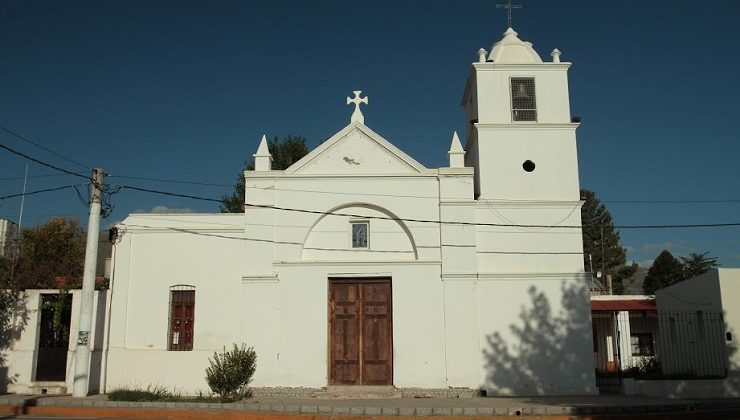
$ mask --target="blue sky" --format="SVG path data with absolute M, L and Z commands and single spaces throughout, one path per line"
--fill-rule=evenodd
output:
M 488 49 L 506 29 L 506 14 L 491 1 L 127 1 L 1 1 L 0 13 L 0 124 L 84 165 L 102 167 L 113 176 L 106 181 L 216 198 L 228 193 L 245 160 L 250 159 L 263 132 L 270 137 L 303 134 L 312 147 L 347 124 L 352 110 L 344 98 L 359 88 L 371 99 L 364 111 L 367 125 L 428 167 L 444 166 L 452 131 L 464 132 L 463 112 L 459 104 L 469 67 L 480 47 Z M 528 0 L 514 14 L 514 28 L 547 60 L 553 47 L 562 50 L 562 60 L 573 62 L 570 72 L 571 111 L 584 119 L 577 133 L 581 184 L 606 201 L 617 225 L 740 222 L 738 107 L 740 62 L 740 1 L 576 1 Z M 620 231 L 631 260 L 650 261 L 664 248 L 679 255 L 709 251 L 726 267 L 740 267 L 740 227 Z M 110 199 L 116 206 L 106 225 L 136 210 L 175 209 L 203 212 L 217 211 L 217 204 L 124 190 Z M 72 189 L 26 197 L 24 225 L 39 224 L 54 215 L 70 215 L 86 221 L 86 209 Z M 0 196 L 21 192 L 25 160 L 0 150 Z M 83 168 L 0 131 L 0 143 L 75 172 Z M 78 183 L 74 177 L 54 174 L 53 170 L 30 164 L 29 191 Z M 17 221 L 20 199 L 0 201 L 0 217 Z M 621 202 L 632 200 L 730 200 L 723 202 L 642 204 Z M 219 185 L 176 184 L 127 179 L 120 176 L 185 180 Z

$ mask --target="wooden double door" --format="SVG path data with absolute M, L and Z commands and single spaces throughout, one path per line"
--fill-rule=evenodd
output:
M 392 385 L 392 327 L 391 282 L 390 278 L 374 279 L 335 279 L 329 278 L 329 385 Z

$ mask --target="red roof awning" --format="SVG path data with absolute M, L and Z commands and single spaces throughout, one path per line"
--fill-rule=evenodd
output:
M 621 300 L 591 300 L 591 311 L 640 311 L 649 310 L 656 311 L 656 305 L 655 300 L 633 299 L 634 300 L 625 299 Z

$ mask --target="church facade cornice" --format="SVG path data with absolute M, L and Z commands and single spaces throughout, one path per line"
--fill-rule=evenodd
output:
M 422 173 L 411 174 L 407 173 L 395 174 L 311 174 L 286 174 L 282 171 L 274 171 L 266 173 L 257 173 L 249 170 L 245 175 L 247 178 L 256 180 L 263 179 L 277 179 L 288 178 L 291 180 L 301 180 L 328 179 L 332 178 L 357 180 L 372 179 L 391 179 L 408 178 L 412 179 L 417 178 L 433 178 L 438 176 L 437 169 Z

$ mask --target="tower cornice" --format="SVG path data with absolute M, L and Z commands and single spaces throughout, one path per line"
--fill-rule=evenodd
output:
M 580 126 L 580 123 L 549 123 L 527 122 L 516 122 L 514 123 L 474 123 L 474 126 L 480 131 L 486 130 L 507 129 L 525 129 L 529 130 L 534 129 L 553 129 L 574 130 Z
M 478 62 L 473 62 L 472 66 L 475 70 L 486 71 L 508 70 L 509 71 L 535 70 L 540 71 L 559 71 L 566 70 L 573 64 L 569 62 L 551 63 L 553 62 L 533 63 L 506 63 L 486 62 L 482 63 Z

